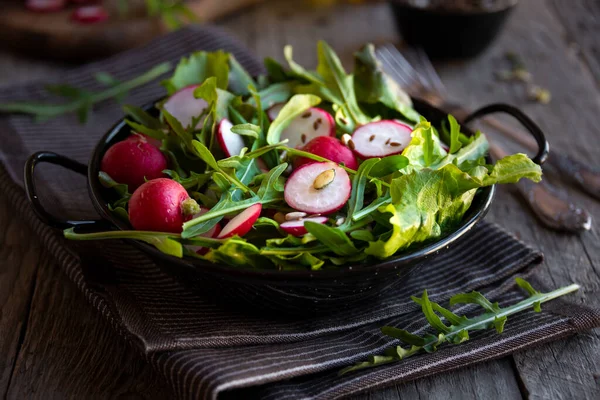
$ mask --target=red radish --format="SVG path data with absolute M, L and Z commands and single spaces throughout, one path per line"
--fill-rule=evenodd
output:
M 242 136 L 235 133 L 230 130 L 234 125 L 228 119 L 224 119 L 218 124 L 217 134 L 217 138 L 220 146 L 224 152 L 227 157 L 235 156 L 240 155 L 243 148 L 246 147 Z
M 330 214 L 342 208 L 349 198 L 351 193 L 351 182 L 349 177 L 345 170 L 336 164 L 331 162 L 319 162 L 306 164 L 295 170 L 288 179 L 285 185 L 284 192 L 284 198 L 287 204 L 296 210 L 312 214 Z
M 253 225 L 259 217 L 262 209 L 262 204 L 258 203 L 249 207 L 229 221 L 223 228 L 221 232 L 216 238 L 222 239 L 231 237 L 235 235 L 243 236 L 250 231 Z
M 315 137 L 322 136 L 335 136 L 335 122 L 332 116 L 323 109 L 312 107 L 292 120 L 290 124 L 282 131 L 280 138 L 281 140 L 288 139 L 287 146 L 294 148 L 302 147 Z
M 343 164 L 347 167 L 354 170 L 358 169 L 358 163 L 352 151 L 341 143 L 337 138 L 328 136 L 320 136 L 314 138 L 303 147 L 302 150 L 325 158 L 339 164 Z M 307 163 L 311 163 L 315 161 L 305 157 L 298 157 L 294 159 L 294 168 L 296 168 Z
M 163 105 L 164 109 L 179 121 L 185 129 L 191 125 L 194 118 L 198 118 L 203 112 L 208 105 L 204 99 L 194 98 L 194 90 L 200 85 L 192 85 L 184 88 L 171 95 Z M 200 121 L 197 126 L 201 125 L 204 121 Z
M 106 20 L 110 17 L 108 13 L 103 6 L 96 5 L 94 6 L 83 6 L 79 7 L 73 12 L 72 17 L 73 20 L 83 24 L 91 24 L 101 22 Z
M 59 11 L 63 9 L 66 5 L 66 0 L 27 0 L 25 4 L 27 8 L 31 11 L 43 13 L 47 13 Z
M 358 156 L 364 159 L 379 157 L 384 157 L 401 153 L 409 144 L 411 139 L 412 128 L 404 124 L 391 120 L 381 120 L 383 121 L 371 122 L 356 129 L 352 136 L 353 149 Z
M 129 202 L 129 215 L 132 226 L 137 230 L 142 230 L 164 232 L 180 233 L 184 222 L 188 220 L 201 209 L 198 205 L 195 200 L 191 199 L 183 186 L 176 181 L 166 178 L 159 178 L 147 182 L 140 186 L 133 194 Z
M 132 140 L 134 141 L 139 140 L 143 140 L 152 145 L 160 149 L 161 145 L 162 147 L 162 143 L 160 140 L 156 139 L 144 134 L 136 132 L 132 132 L 132 134 L 125 140 Z
M 215 238 L 219 235 L 221 231 L 221 227 L 219 223 L 217 223 L 208 231 L 198 236 L 209 238 Z M 211 249 L 203 246 L 186 245 L 186 248 L 201 255 L 204 255 Z M 192 219 L 198 217 L 204 214 L 210 210 L 206 208 L 201 207 L 200 211 L 194 215 L 193 215 Z
M 269 118 L 271 121 L 275 120 L 281 110 L 285 104 L 286 103 L 278 103 L 274 105 L 267 110 L 267 114 Z
M 308 230 L 304 227 L 304 223 L 308 221 L 317 223 L 324 224 L 328 221 L 327 217 L 320 216 L 318 217 L 310 217 L 302 219 L 291 221 L 287 221 L 281 224 L 280 223 L 280 228 L 287 233 L 296 236 L 302 236 L 306 234 Z
M 134 190 L 146 181 L 166 176 L 161 172 L 167 168 L 167 159 L 161 151 L 142 136 L 136 136 L 117 143 L 110 147 L 103 156 L 101 163 L 101 171 L 105 172 L 114 180 L 119 183 L 127 184 L 130 190 Z

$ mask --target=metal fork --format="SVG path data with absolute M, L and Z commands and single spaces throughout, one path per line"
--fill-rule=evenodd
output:
M 454 115 L 457 119 L 463 120 L 470 112 L 465 108 L 447 101 L 447 90 L 425 52 L 421 49 L 413 49 L 411 53 L 413 64 L 406 59 L 394 45 L 388 44 L 376 48 L 376 56 L 382 63 L 384 70 L 404 88 L 410 95 L 424 100 Z M 591 229 L 591 216 L 587 211 L 564 199 L 562 195 L 545 183 L 534 184 L 526 180 L 521 180 L 516 186 L 517 190 L 543 224 L 552 229 L 572 232 Z M 525 146 L 531 149 L 535 149 L 535 142 L 530 141 L 528 135 L 518 133 L 505 126 L 497 120 L 488 117 L 484 121 L 489 125 Z M 490 151 L 495 158 L 502 158 L 507 154 L 498 144 L 490 142 Z M 571 165 L 566 172 L 570 175 L 574 174 L 573 163 L 569 160 L 559 160 L 560 166 Z M 591 193 L 597 196 L 600 192 L 596 193 Z M 582 171 L 580 166 L 577 171 Z M 590 187 L 585 190 L 590 192 Z M 582 184 L 579 179 L 575 180 Z

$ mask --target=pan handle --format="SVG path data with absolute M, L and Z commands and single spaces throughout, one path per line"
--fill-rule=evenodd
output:
M 87 166 L 69 158 L 52 152 L 42 151 L 34 154 L 29 157 L 26 162 L 24 172 L 25 191 L 28 199 L 34 211 L 41 220 L 50 226 L 61 229 L 80 227 L 85 229 L 106 230 L 108 227 L 106 222 L 101 220 L 62 220 L 52 215 L 43 207 L 37 194 L 34 174 L 36 166 L 40 163 L 48 163 L 60 166 L 86 176 L 88 170 Z
M 501 112 L 506 113 L 512 116 L 520 122 L 536 140 L 538 147 L 538 152 L 532 159 L 536 164 L 541 165 L 545 162 L 549 154 L 549 144 L 545 137 L 544 133 L 534 121 L 530 119 L 527 115 L 517 108 L 511 105 L 498 103 L 499 104 L 492 104 L 479 109 L 469 115 L 465 118 L 463 123 L 467 124 L 473 120 L 489 114 Z

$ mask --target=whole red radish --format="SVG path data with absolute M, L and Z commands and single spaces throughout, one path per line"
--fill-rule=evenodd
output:
M 314 138 L 303 147 L 302 150 L 322 157 L 339 164 L 343 164 L 347 167 L 354 170 L 358 169 L 358 163 L 352 151 L 341 143 L 337 138 L 329 136 L 320 136 Z M 305 157 L 296 157 L 293 163 L 295 169 L 304 164 L 315 162 L 315 161 Z
M 229 221 L 223 228 L 217 238 L 222 239 L 231 237 L 235 235 L 242 236 L 249 232 L 256 221 L 259 217 L 262 209 L 262 204 L 258 203 L 249 207 Z
M 292 173 L 286 182 L 284 190 L 284 198 L 287 204 L 296 210 L 311 214 L 330 214 L 340 209 L 345 205 L 349 198 L 351 193 L 351 181 L 346 171 L 335 163 L 329 162 L 316 162 L 303 165 Z
M 133 194 L 129 202 L 129 215 L 132 226 L 137 230 L 180 233 L 184 222 L 192 218 L 193 215 L 199 212 L 200 208 L 195 200 L 191 199 L 183 186 L 176 181 L 166 178 L 159 178 L 147 182 L 140 186 Z
M 105 172 L 114 180 L 119 183 L 127 184 L 130 191 L 135 190 L 147 180 L 150 180 L 166 176 L 161 172 L 167 168 L 167 160 L 162 152 L 142 135 L 137 135 L 115 144 L 108 149 L 102 158 L 101 167 L 101 171 Z
M 134 141 L 139 140 L 143 140 L 156 147 L 160 149 L 161 145 L 162 147 L 162 143 L 160 140 L 141 133 L 136 132 L 132 132 L 132 134 L 125 140 L 132 140 Z

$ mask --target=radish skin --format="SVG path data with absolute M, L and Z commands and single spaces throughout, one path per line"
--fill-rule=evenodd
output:
M 156 146 L 152 144 L 142 135 L 136 135 L 115 144 L 108 149 L 104 155 L 101 162 L 101 171 L 105 172 L 116 182 L 128 185 L 129 190 L 133 191 L 141 185 L 147 180 L 150 180 L 166 176 L 162 171 L 167 169 L 167 159 L 164 155 Z
M 166 178 L 159 178 L 147 182 L 140 186 L 133 194 L 129 202 L 129 211 L 130 221 L 133 227 L 137 230 L 142 230 L 164 232 L 180 233 L 184 222 L 190 219 L 193 215 L 199 211 L 199 206 L 194 200 L 190 198 L 184 187 L 176 181 Z
M 258 203 L 249 207 L 229 221 L 223 228 L 221 232 L 218 236 L 219 239 L 223 239 L 231 237 L 235 235 L 239 236 L 243 236 L 250 231 L 253 225 L 259 217 L 262 209 L 262 204 Z
M 78 8 L 73 12 L 71 19 L 82 24 L 90 24 L 102 22 L 108 19 L 109 15 L 103 6 L 97 5 L 91 6 L 82 6 Z
M 295 170 L 288 179 L 285 185 L 284 192 L 284 198 L 287 204 L 296 210 L 312 214 L 330 214 L 342 208 L 349 199 L 351 192 L 351 181 L 346 171 L 335 163 L 329 162 L 318 162 L 306 164 Z M 315 189 L 314 184 L 317 177 L 328 170 L 334 170 L 334 179 L 324 187 L 320 189 Z
M 278 103 L 274 105 L 267 110 L 267 114 L 270 120 L 271 121 L 275 120 L 281 110 L 285 104 L 286 103 Z
M 308 221 L 317 223 L 324 224 L 328 221 L 328 217 L 320 217 L 311 217 L 305 218 L 298 220 L 292 221 L 288 221 L 280 224 L 280 228 L 287 233 L 296 236 L 302 236 L 309 232 L 307 230 L 303 224 Z
M 338 164 L 343 164 L 347 167 L 354 170 L 358 170 L 358 163 L 352 151 L 341 143 L 341 141 L 334 137 L 326 136 L 321 136 L 314 138 L 302 148 L 303 151 L 320 156 Z M 295 157 L 293 164 L 295 169 L 302 165 L 315 162 L 314 160 L 304 157 Z
M 27 0 L 25 4 L 26 8 L 31 11 L 41 13 L 50 13 L 59 11 L 65 8 L 67 0 Z

